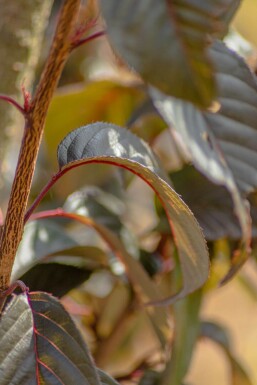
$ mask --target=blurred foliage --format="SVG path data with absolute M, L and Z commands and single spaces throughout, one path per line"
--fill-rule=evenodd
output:
M 48 113 L 44 138 L 31 198 L 35 197 L 46 182 L 58 168 L 56 156 L 57 145 L 72 129 L 100 121 L 128 127 L 130 131 L 149 143 L 170 175 L 172 186 L 188 205 L 198 220 L 206 237 L 212 263 L 210 278 L 201 292 L 197 292 L 180 301 L 166 311 L 143 306 L 131 278 L 126 272 L 123 261 L 117 256 L 106 240 L 96 232 L 94 226 L 86 227 L 69 219 L 54 219 L 50 225 L 41 220 L 28 223 L 16 260 L 13 277 L 20 277 L 33 290 L 48 290 L 61 298 L 63 304 L 72 316 L 91 350 L 97 365 L 110 373 L 121 383 L 147 385 L 179 385 L 183 383 L 194 385 L 206 385 L 205 373 L 210 365 L 213 369 L 213 378 L 209 378 L 208 385 L 246 385 L 257 383 L 256 356 L 256 329 L 250 330 L 246 321 L 235 344 L 228 343 L 228 338 L 222 327 L 217 325 L 222 315 L 225 326 L 232 329 L 232 340 L 242 322 L 240 316 L 257 320 L 256 300 L 257 296 L 256 237 L 256 193 L 250 197 L 253 222 L 253 257 L 231 284 L 232 294 L 226 299 L 232 308 L 241 306 L 238 297 L 252 295 L 248 298 L 250 305 L 243 310 L 247 314 L 234 316 L 233 312 L 220 297 L 223 289 L 216 288 L 228 270 L 235 251 L 237 250 L 241 234 L 239 223 L 234 211 L 232 200 L 225 187 L 215 185 L 196 170 L 191 163 L 189 153 L 180 137 L 162 119 L 148 96 L 149 90 L 135 74 L 130 72 L 121 60 L 114 55 L 104 37 L 77 51 L 70 59 Z M 40 207 L 48 210 L 62 206 L 67 212 L 93 219 L 99 226 L 103 226 L 118 239 L 123 248 L 133 260 L 135 268 L 134 277 L 140 281 L 138 273 L 141 269 L 151 277 L 153 286 L 158 288 L 166 296 L 181 287 L 175 243 L 163 209 L 148 187 L 125 170 L 98 164 L 74 170 L 53 188 Z M 256 39 L 256 23 L 257 7 L 256 0 L 244 0 L 232 26 L 252 43 L 249 62 L 254 63 Z M 210 339 L 219 344 L 227 359 L 226 364 L 232 374 L 225 378 L 219 377 L 219 369 L 215 378 L 215 368 L 219 366 L 219 359 L 197 363 L 199 346 L 205 352 L 202 337 Z M 211 322 L 200 323 L 202 316 L 209 311 L 208 304 L 213 302 Z M 85 11 L 94 17 L 98 11 L 97 5 L 91 0 Z M 229 37 L 237 51 L 243 50 L 238 36 L 233 34 Z M 244 354 L 243 348 L 248 348 L 248 354 Z M 54 17 L 49 28 L 53 29 Z M 155 320 L 161 320 L 161 328 Z

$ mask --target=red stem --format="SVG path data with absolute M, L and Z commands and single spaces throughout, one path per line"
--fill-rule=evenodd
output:
M 67 169 L 63 170 L 62 172 L 62 170 L 55 174 L 51 179 L 45 186 L 38 195 L 33 203 L 27 211 L 24 218 L 24 224 L 26 223 L 35 209 L 40 203 L 44 197 L 50 189 L 59 179 L 62 176 L 69 170 Z
M 23 291 L 21 292 L 26 293 L 30 290 L 29 289 L 21 280 L 17 280 L 11 284 L 7 290 L 3 291 L 0 292 L 0 298 L 4 298 L 8 296 L 13 293 L 13 291 L 18 287 Z
M 74 42 L 71 48 L 72 50 L 80 46 L 88 43 L 99 37 L 104 36 L 106 33 L 106 31 L 99 31 L 89 36 Z
M 25 111 L 23 107 L 15 100 L 11 97 L 7 95 L 1 94 L 0 95 L 0 100 L 6 101 L 7 102 L 14 106 L 22 115 L 25 115 Z
M 35 220 L 48 218 L 55 217 L 66 217 L 71 219 L 71 217 L 72 213 L 65 212 L 62 208 L 56 208 L 58 209 L 48 210 L 32 214 L 30 218 L 30 220 Z

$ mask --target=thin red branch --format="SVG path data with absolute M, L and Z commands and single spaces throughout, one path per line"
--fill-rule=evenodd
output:
M 13 293 L 16 288 L 19 287 L 22 291 L 24 293 L 28 293 L 29 289 L 21 280 L 18 280 L 14 282 L 5 290 L 4 291 L 0 291 L 0 314 L 5 304 L 6 299 L 9 295 Z
M 32 97 L 29 91 L 26 90 L 24 84 L 22 86 L 22 91 L 24 102 L 24 108 L 23 108 L 25 113 L 28 113 L 30 109 L 31 105 L 31 101 Z
M 62 5 L 59 16 L 56 29 L 48 57 L 32 102 L 30 103 L 28 94 L 25 95 L 25 105 L 30 111 L 25 111 L 26 121 L 24 133 L 16 170 L 9 201 L 4 225 L 1 230 L 0 249 L 0 290 L 5 290 L 9 287 L 12 267 L 14 260 L 22 235 L 24 227 L 24 217 L 39 149 L 43 133 L 47 113 L 49 105 L 65 64 L 70 54 L 71 37 L 75 26 L 80 5 L 80 0 L 65 0 Z M 11 103 L 17 107 L 23 113 L 25 110 L 14 101 L 8 97 L 3 96 L 2 99 Z
M 74 43 L 76 40 L 80 40 L 82 37 L 84 35 L 90 31 L 92 29 L 96 27 L 97 23 L 98 17 L 96 17 L 84 23 L 79 25 L 76 29 L 72 39 L 70 40 Z
M 25 110 L 16 100 L 9 96 L 8 95 L 0 94 L 0 100 L 2 100 L 7 102 L 12 105 L 23 115 L 25 115 Z
M 21 292 L 26 293 L 30 290 L 29 289 L 21 280 L 17 280 L 11 284 L 7 290 L 1 291 L 0 292 L 0 298 L 3 298 L 8 296 L 13 293 L 13 291 L 18 287 L 23 291 Z
M 60 171 L 52 177 L 50 181 L 46 184 L 27 211 L 24 218 L 24 224 L 26 223 L 31 216 L 33 212 L 40 203 L 50 189 L 60 178 L 62 176 L 69 170 L 67 168 L 66 170 Z
M 94 40 L 99 37 L 104 36 L 106 33 L 106 31 L 102 30 L 104 31 L 100 31 L 93 34 L 77 41 L 74 41 L 74 42 L 71 47 L 72 50 L 81 46 L 82 45 L 86 44 Z

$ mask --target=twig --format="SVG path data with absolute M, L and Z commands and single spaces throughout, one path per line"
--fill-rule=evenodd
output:
M 7 102 L 12 105 L 23 115 L 25 114 L 25 110 L 24 109 L 16 100 L 11 97 L 7 95 L 0 94 L 0 100 L 6 101 Z
M 44 197 L 53 185 L 69 170 L 61 170 L 52 177 L 51 179 L 44 187 L 36 198 L 35 200 L 27 211 L 24 218 L 24 224 L 26 223 L 35 209 L 40 203 Z
M 3 298 L 8 296 L 13 293 L 13 292 L 18 286 L 22 291 L 24 293 L 29 291 L 29 288 L 20 280 L 16 280 L 18 281 L 13 282 L 8 289 L 4 291 L 0 291 L 0 298 Z
M 102 30 L 104 31 L 100 31 L 93 34 L 77 41 L 76 41 L 73 43 L 71 48 L 72 50 L 90 42 L 97 38 L 105 35 L 106 33 L 106 31 Z
M 4 290 L 8 288 L 10 281 L 11 272 L 16 252 L 22 236 L 24 225 L 24 217 L 39 148 L 43 132 L 47 112 L 50 102 L 66 61 L 70 53 L 71 41 L 71 37 L 80 4 L 80 0 L 65 0 L 61 9 L 59 19 L 50 52 L 35 95 L 30 105 L 30 109 L 26 115 L 25 129 L 10 198 L 5 221 L 0 242 L 0 290 Z
M 22 291 L 24 293 L 28 293 L 29 289 L 21 280 L 17 280 L 11 284 L 9 288 L 3 291 L 0 291 L 0 315 L 5 303 L 6 299 L 9 295 L 13 293 L 13 292 L 18 286 Z

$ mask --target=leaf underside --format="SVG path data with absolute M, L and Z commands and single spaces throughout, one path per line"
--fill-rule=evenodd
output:
M 176 295 L 168 300 L 171 301 L 180 298 L 202 286 L 208 276 L 209 262 L 206 244 L 201 231 L 196 221 L 191 212 L 168 183 L 168 178 L 165 173 L 160 167 L 149 146 L 144 142 L 127 130 L 107 123 L 96 123 L 91 125 L 79 128 L 68 135 L 61 143 L 58 148 L 58 160 L 60 167 L 60 171 L 64 173 L 77 166 L 88 163 L 109 163 L 127 169 L 142 178 L 157 194 L 166 212 L 175 240 L 178 249 L 183 277 L 183 289 Z

